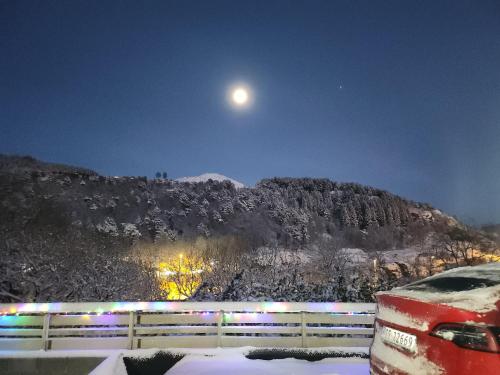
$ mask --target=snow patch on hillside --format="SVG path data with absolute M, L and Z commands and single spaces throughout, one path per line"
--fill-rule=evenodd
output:
M 405 263 L 409 265 L 415 262 L 415 259 L 420 255 L 420 250 L 416 248 L 410 247 L 406 248 L 391 250 L 387 250 L 378 253 L 386 264 L 397 263 Z M 365 263 L 372 259 L 376 257 L 377 253 L 369 253 L 362 249 L 358 248 L 343 248 L 342 250 L 348 257 L 352 263 L 356 264 Z
M 206 182 L 210 179 L 215 181 L 219 181 L 221 182 L 227 180 L 231 182 L 237 189 L 245 187 L 245 185 L 244 184 L 240 182 L 223 175 L 216 173 L 206 173 L 198 176 L 184 177 L 183 177 L 176 179 L 176 181 L 181 182 L 193 183 L 200 182 Z
M 403 263 L 412 264 L 422 251 L 417 248 L 409 247 L 407 248 L 399 249 L 384 251 L 382 256 L 385 262 L 390 263 L 402 262 Z

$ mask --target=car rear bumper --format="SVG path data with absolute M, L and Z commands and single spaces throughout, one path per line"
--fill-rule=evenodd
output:
M 388 364 L 385 363 L 373 355 L 371 355 L 370 358 L 370 375 L 409 375 L 408 373 L 404 372 L 393 367 Z

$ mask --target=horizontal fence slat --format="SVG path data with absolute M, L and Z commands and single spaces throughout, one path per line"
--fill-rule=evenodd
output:
M 373 328 L 351 327 L 306 327 L 306 334 L 317 335 L 323 335 L 327 334 L 331 335 L 335 334 L 336 335 L 369 335 L 373 334 L 374 330 Z
M 68 327 L 64 326 L 62 327 L 56 327 L 58 328 L 51 327 L 49 331 L 50 332 L 69 332 L 67 333 L 74 332 L 84 332 L 101 331 L 103 332 L 114 331 L 123 332 L 121 331 L 127 332 L 128 328 L 127 326 L 99 326 L 93 327 L 89 326 L 75 327 Z
M 128 325 L 128 315 L 120 314 L 106 314 L 104 315 L 52 315 L 50 322 L 51 326 L 74 326 L 105 325 L 105 326 L 112 325 Z
M 0 350 L 39 350 L 43 349 L 43 340 L 40 338 L 21 338 L 23 339 L 0 338 Z
M 236 323 L 240 324 L 245 323 L 301 323 L 301 317 L 300 313 L 238 313 L 225 313 L 223 321 L 225 323 Z
M 74 336 L 92 337 L 107 336 L 123 336 L 127 335 L 128 331 L 127 327 L 122 328 L 102 328 L 84 329 L 80 328 L 62 329 L 53 329 L 53 328 L 49 330 L 49 337 Z
M 373 339 L 369 338 L 338 338 L 320 337 L 308 336 L 306 339 L 306 347 L 325 347 L 329 346 L 344 347 L 369 347 Z
M 50 338 L 50 343 L 51 349 L 56 350 L 98 349 L 127 349 L 128 338 L 116 337 L 107 337 L 101 338 L 97 337 L 87 338 L 77 338 L 72 337 L 68 338 Z
M 134 338 L 134 348 L 186 348 L 193 347 L 198 348 L 217 347 L 217 336 L 160 336 L 158 337 L 146 337 Z
M 3 328 L 1 329 L 0 330 L 0 337 L 7 336 L 14 336 L 41 337 L 42 333 L 42 329 L 22 328 Z
M 159 335 L 164 334 L 182 334 L 205 333 L 217 333 L 217 326 L 183 326 L 177 325 L 175 326 L 162 326 L 140 327 L 136 326 L 135 331 L 135 335 L 148 335 L 155 334 Z
M 10 315 L 8 316 L 0 316 L 0 327 L 5 326 L 5 327 L 20 326 L 43 326 L 43 315 Z
M 203 314 L 201 313 L 193 313 L 191 314 L 140 314 L 139 319 L 141 325 L 148 324 L 178 324 L 182 325 L 189 324 L 210 324 L 217 323 L 218 313 Z
M 255 333 L 278 334 L 301 334 L 301 326 L 272 326 L 256 325 L 251 326 L 222 326 L 222 334 L 229 333 L 236 334 L 240 333 L 242 334 Z
M 221 339 L 222 346 L 227 347 L 253 346 L 258 347 L 300 347 L 302 344 L 302 337 L 271 337 L 261 336 L 257 337 L 247 336 L 222 336 Z
M 353 324 L 374 324 L 374 315 L 360 315 L 337 314 L 315 313 L 306 313 L 305 316 L 305 322 L 309 324 L 310 323 L 331 324 L 344 324 L 348 325 Z

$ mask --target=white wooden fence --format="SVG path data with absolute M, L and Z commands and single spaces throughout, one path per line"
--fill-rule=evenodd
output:
M 187 347 L 232 347 L 239 346 L 280 347 L 369 346 L 372 340 L 375 304 L 357 303 L 313 303 L 257 302 L 112 302 L 102 303 L 0 304 L 0 350 L 35 350 L 88 349 L 119 349 Z

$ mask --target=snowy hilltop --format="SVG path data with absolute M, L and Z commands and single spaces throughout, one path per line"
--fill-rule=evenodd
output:
M 210 180 L 222 182 L 223 181 L 229 181 L 238 189 L 245 187 L 245 185 L 240 182 L 220 174 L 216 173 L 205 173 L 198 176 L 184 177 L 179 178 L 174 181 L 190 183 L 208 182 Z

